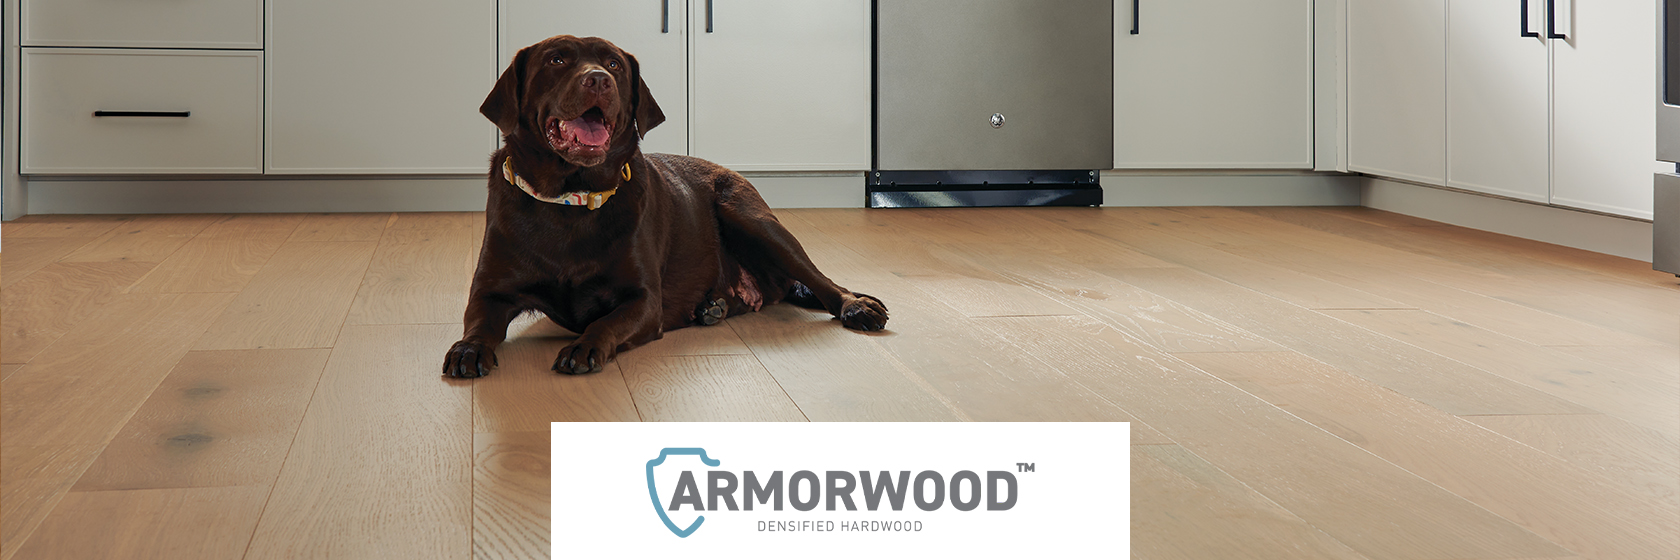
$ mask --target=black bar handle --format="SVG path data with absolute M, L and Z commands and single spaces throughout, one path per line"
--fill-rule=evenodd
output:
M 1529 14 L 1529 0 L 1518 0 L 1520 4 L 1520 15 L 1521 37 L 1530 38 L 1540 38 L 1539 32 L 1530 31 Z
M 706 33 L 713 33 L 713 0 L 706 0 Z
M 185 118 L 190 117 L 190 111 L 116 111 L 96 110 L 93 114 L 94 117 L 156 117 Z
M 1132 0 L 1132 26 L 1130 30 L 1130 35 L 1137 35 L 1140 33 L 1139 20 L 1139 4 L 1140 0 Z
M 661 15 L 661 33 L 669 33 L 669 0 L 662 0 Z
M 1568 35 L 1556 32 L 1556 0 L 1547 0 L 1547 37 L 1551 39 L 1561 39 L 1568 40 Z

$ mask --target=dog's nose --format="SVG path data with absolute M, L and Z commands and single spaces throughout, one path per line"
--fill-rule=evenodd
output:
M 582 75 L 582 86 L 587 90 L 596 93 L 605 93 L 612 88 L 613 80 L 611 74 L 601 69 L 591 69 Z

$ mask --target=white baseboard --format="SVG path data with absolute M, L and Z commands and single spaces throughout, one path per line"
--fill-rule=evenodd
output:
M 1651 222 L 1628 218 L 1622 218 L 1537 204 L 1392 181 L 1372 177 L 1358 178 L 1364 206 L 1466 227 L 1649 262 L 1652 258 L 1653 231 Z
M 1105 206 L 1358 206 L 1361 200 L 1357 177 L 1335 174 L 1254 171 L 1225 173 L 1185 172 L 1105 171 L 1101 177 Z

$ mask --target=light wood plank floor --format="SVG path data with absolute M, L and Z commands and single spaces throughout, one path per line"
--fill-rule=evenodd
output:
M 547 368 L 573 334 L 531 316 L 516 322 L 493 375 L 474 381 L 445 380 L 437 372 L 458 324 L 484 223 L 482 214 L 35 216 L 4 225 L 0 275 L 0 558 L 531 558 L 549 555 L 548 505 L 549 421 L 1132 421 L 1132 557 L 1142 559 L 1680 559 L 1680 281 L 1642 263 L 1361 208 L 1084 208 L 1078 209 L 790 210 L 777 213 L 824 271 L 845 286 L 878 296 L 893 309 L 889 332 L 850 333 L 825 315 L 783 305 L 707 328 L 686 328 L 626 354 L 597 375 L 559 377 Z

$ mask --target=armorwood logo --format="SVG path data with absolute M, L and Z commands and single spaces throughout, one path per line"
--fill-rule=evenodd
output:
M 707 467 L 718 467 L 723 463 L 708 456 L 704 448 L 665 448 L 646 464 L 646 479 L 650 500 L 660 520 L 676 536 L 685 538 L 694 533 L 706 519 L 702 514 L 686 527 L 680 527 L 669 514 L 686 508 L 694 512 L 743 511 L 765 510 L 784 511 L 784 504 L 803 513 L 822 507 L 824 511 L 858 511 L 859 501 L 865 510 L 875 512 L 884 506 L 893 511 L 903 511 L 907 501 L 923 512 L 934 512 L 948 505 L 958 511 L 1004 511 L 1012 509 L 1017 502 L 1018 482 L 1010 471 L 985 471 L 983 476 L 975 471 L 961 470 L 947 474 L 935 470 L 863 471 L 798 470 L 788 474 L 779 469 L 765 474 L 759 471 L 709 470 L 699 474 L 691 470 L 680 471 L 669 500 L 662 500 L 655 478 L 655 468 L 674 455 L 694 455 Z M 811 521 L 777 522 L 759 521 L 759 530 L 808 530 Z M 841 527 L 882 527 L 882 521 L 841 523 Z M 908 526 L 920 531 L 921 521 L 892 522 L 895 531 Z M 818 522 L 815 531 L 832 530 L 834 521 Z M 776 529 L 785 525 L 792 529 Z

